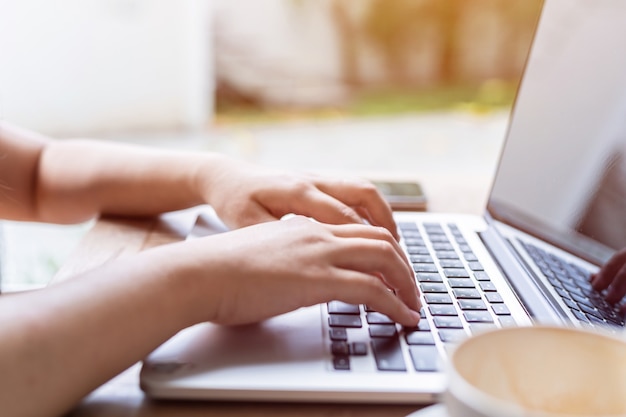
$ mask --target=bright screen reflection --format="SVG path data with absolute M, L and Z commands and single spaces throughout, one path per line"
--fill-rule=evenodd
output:
M 510 221 L 540 235 L 557 233 L 560 241 L 586 251 L 596 251 L 600 259 L 605 259 L 612 251 L 626 246 L 626 52 L 626 2 L 618 0 L 548 0 L 545 4 L 513 113 L 509 133 L 490 199 L 490 211 L 494 217 Z

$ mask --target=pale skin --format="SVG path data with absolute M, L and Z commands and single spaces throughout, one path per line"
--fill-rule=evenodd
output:
M 85 140 L 55 140 L 0 122 L 0 218 L 72 224 L 100 215 L 147 216 L 206 203 L 210 204 L 233 231 L 205 238 L 162 246 L 114 261 L 66 282 L 35 291 L 0 295 L 0 402 L 3 414 L 14 416 L 54 416 L 64 413 L 90 391 L 138 361 L 180 329 L 206 320 L 225 325 L 252 323 L 302 307 L 333 300 L 368 304 L 403 325 L 415 325 L 419 320 L 420 302 L 412 270 L 401 250 L 390 209 L 372 184 L 357 180 L 340 180 L 266 170 L 209 153 L 195 154 L 164 152 Z M 290 213 L 302 215 L 288 220 L 277 220 Z
M 626 294 L 626 247 L 616 252 L 603 266 L 598 272 L 591 277 L 591 282 L 594 289 L 598 291 L 602 291 L 606 290 L 606 299 L 611 303 L 617 303 L 621 301 Z M 626 314 L 626 305 L 621 305 L 621 311 Z

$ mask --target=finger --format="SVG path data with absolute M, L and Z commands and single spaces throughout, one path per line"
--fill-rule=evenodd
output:
M 338 258 L 334 263 L 339 267 L 372 275 L 380 274 L 380 278 L 383 283 L 395 292 L 398 297 L 407 305 L 414 310 L 419 310 L 420 306 L 419 295 L 413 272 L 410 268 L 389 242 L 371 239 L 357 238 L 344 239 L 343 248 L 337 251 Z
M 415 277 L 413 269 L 404 251 L 400 245 L 391 235 L 388 230 L 378 226 L 354 225 L 345 225 L 341 226 L 328 226 L 336 237 L 351 238 L 359 237 L 369 239 L 375 239 L 383 241 L 391 245 L 404 265 L 407 272 L 411 276 L 411 281 L 416 288 L 410 290 L 409 295 L 402 295 L 403 298 L 408 297 L 412 297 L 412 294 L 417 291 L 414 277 Z M 393 287 L 390 282 L 389 287 L 399 290 L 401 294 L 404 294 L 405 289 Z M 355 255 L 349 254 L 347 259 L 358 259 L 356 258 L 351 258 Z
M 612 304 L 619 302 L 626 294 L 626 265 L 622 265 L 621 269 L 616 273 L 610 286 L 606 298 L 607 301 Z
M 626 249 L 622 249 L 622 250 L 614 254 L 607 262 L 595 275 L 592 280 L 592 285 L 595 290 L 600 291 L 604 290 L 609 287 L 614 280 L 617 273 L 626 263 Z
M 335 236 L 347 238 L 348 237 L 358 237 L 382 240 L 389 242 L 400 256 L 405 260 L 405 262 L 410 270 L 410 265 L 402 248 L 398 242 L 387 229 L 379 226 L 359 225 L 343 225 L 337 226 L 329 225 L 328 227 Z
M 351 207 L 358 207 L 362 211 L 368 212 L 366 217 L 371 224 L 384 227 L 389 230 L 396 239 L 399 239 L 396 225 L 393 217 L 391 208 L 382 195 L 374 185 L 367 181 L 340 181 L 324 179 L 315 179 L 315 184 L 320 190 Z
M 294 210 L 299 214 L 311 217 L 323 223 L 334 224 L 344 224 L 349 223 L 364 224 L 363 218 L 352 208 L 335 198 L 327 194 L 322 192 L 316 188 L 311 188 L 299 199 L 293 202 Z
M 419 312 L 420 306 L 417 308 L 410 307 L 388 289 L 381 280 L 374 276 L 361 272 L 350 270 L 338 270 L 332 278 L 332 282 L 327 285 L 323 285 L 323 289 L 327 291 L 322 297 L 326 300 L 337 300 L 352 304 L 366 304 L 378 312 L 386 315 L 392 320 L 405 326 L 415 326 L 419 321 L 420 317 Z

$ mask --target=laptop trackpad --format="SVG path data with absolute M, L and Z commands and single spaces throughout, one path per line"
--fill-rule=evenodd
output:
M 281 364 L 288 367 L 295 362 L 300 364 L 307 363 L 322 367 L 329 354 L 323 343 L 320 305 L 297 310 L 256 324 L 241 326 L 221 326 L 208 323 L 198 324 L 180 332 L 150 355 L 146 360 L 146 367 L 152 372 L 168 374 L 176 373 L 190 375 L 198 373 L 236 373 L 240 370 L 254 368 L 270 370 L 274 373 Z

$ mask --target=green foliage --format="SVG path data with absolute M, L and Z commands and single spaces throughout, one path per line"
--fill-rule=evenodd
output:
M 429 88 L 415 89 L 390 88 L 364 91 L 356 94 L 346 105 L 309 109 L 287 108 L 273 108 L 269 109 L 248 105 L 247 106 L 222 103 L 217 112 L 216 119 L 219 124 L 244 123 L 263 123 L 299 120 L 318 120 L 357 117 L 374 117 L 404 114 L 416 114 L 437 111 L 467 111 L 475 113 L 483 113 L 498 110 L 508 110 L 513 102 L 518 82 L 497 80 L 489 80 L 479 85 L 434 86 Z

